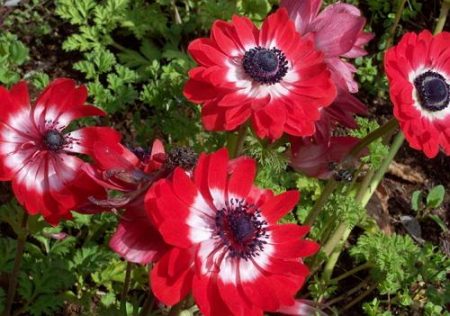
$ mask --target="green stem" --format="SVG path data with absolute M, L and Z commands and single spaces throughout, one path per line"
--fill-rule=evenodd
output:
M 319 198 L 315 203 L 304 222 L 305 225 L 312 225 L 322 210 L 331 195 L 334 191 L 337 186 L 337 182 L 333 179 L 329 179 L 327 183 L 322 192 Z
M 369 171 L 369 173 L 364 178 L 355 200 L 365 207 L 378 186 L 378 185 L 383 178 L 390 164 L 403 143 L 404 139 L 403 133 L 399 132 L 395 138 L 390 150 L 379 169 L 374 173 Z M 328 256 L 330 256 L 324 271 L 325 276 L 330 277 L 341 251 L 353 228 L 347 222 L 342 222 L 322 248 L 322 251 Z
M 151 293 L 151 291 L 149 291 L 149 292 L 141 310 L 139 314 L 139 316 L 147 316 L 152 310 L 155 302 L 155 298 L 154 297 Z
M 110 44 L 110 45 L 119 50 L 123 52 L 127 51 L 128 49 L 120 44 L 114 41 L 111 43 Z
M 377 170 L 365 192 L 362 193 L 361 202 L 362 206 L 365 207 L 369 201 L 379 184 L 383 178 L 390 164 L 393 160 L 398 151 L 402 145 L 404 141 L 404 135 L 401 131 L 395 137 L 389 152 L 387 156 L 383 161 L 379 169 Z
M 242 124 L 244 125 L 241 125 L 237 133 L 229 133 L 227 141 L 227 146 L 229 154 L 231 158 L 235 158 L 239 156 L 242 152 L 244 143 L 245 141 L 247 130 L 247 124 Z
M 376 170 L 370 169 L 364 177 L 362 181 L 361 182 L 358 192 L 356 195 L 355 200 L 356 201 L 360 203 L 363 197 L 363 196 L 370 184 L 373 176 L 374 176 Z
M 333 252 L 340 242 L 342 238 L 350 228 L 347 226 L 350 225 L 346 222 L 341 222 L 333 234 L 328 240 L 322 248 L 322 251 L 329 257 Z
M 28 227 L 27 229 L 29 215 L 25 212 L 23 216 L 21 226 L 21 230 L 18 235 L 16 254 L 13 269 L 9 279 L 9 285 L 8 290 L 5 310 L 3 314 L 5 316 L 11 316 L 11 310 L 14 300 L 16 292 L 18 277 L 23 256 L 27 237 L 28 233 Z
M 344 160 L 350 160 L 358 156 L 359 153 L 371 143 L 377 139 L 391 132 L 399 125 L 395 119 L 391 119 L 383 125 L 378 128 L 367 135 L 358 142 L 344 159 Z M 330 179 L 324 189 L 321 195 L 308 215 L 305 221 L 305 225 L 312 225 L 312 224 L 318 216 L 331 195 L 337 187 L 337 183 L 334 179 Z
M 324 304 L 324 308 L 328 308 L 334 304 L 345 299 L 350 296 L 354 293 L 358 292 L 361 288 L 363 288 L 367 286 L 370 280 L 370 276 L 369 276 L 353 288 L 347 291 L 346 291 L 341 295 L 332 299 L 332 300 L 327 301 L 325 305 Z
M 126 305 L 126 299 L 128 291 L 130 286 L 131 278 L 131 274 L 133 266 L 133 263 L 129 262 L 127 262 L 126 271 L 123 288 L 121 293 L 120 300 L 120 309 L 123 311 L 125 311 Z
M 171 0 L 171 5 L 174 11 L 174 14 L 175 24 L 182 24 L 182 21 L 177 7 L 174 0 Z
M 360 140 L 357 145 L 355 145 L 349 153 L 346 158 L 347 159 L 357 157 L 360 152 L 370 144 L 377 139 L 389 133 L 393 130 L 398 127 L 398 124 L 395 118 L 393 118 L 387 122 L 386 123 L 370 133 Z
M 335 278 L 331 279 L 331 282 L 336 283 L 334 282 L 338 282 L 358 272 L 369 268 L 373 266 L 372 265 L 370 262 L 366 262 L 366 263 L 360 265 L 340 275 Z
M 442 32 L 445 25 L 449 10 L 450 6 L 450 1 L 448 0 L 443 0 L 441 6 L 440 14 L 438 20 L 437 24 L 435 27 L 434 34 L 438 34 L 438 33 Z
M 406 1 L 407 0 L 401 0 L 397 9 L 395 16 L 394 24 L 392 26 L 389 37 L 386 43 L 386 48 L 389 48 L 392 44 L 393 40 L 395 36 L 396 30 L 400 21 L 404 8 Z
M 377 285 L 378 284 L 374 283 L 365 291 L 358 296 L 345 306 L 343 308 L 341 311 L 341 312 L 349 309 L 353 306 L 359 302 L 372 292 L 372 291 L 376 289 Z

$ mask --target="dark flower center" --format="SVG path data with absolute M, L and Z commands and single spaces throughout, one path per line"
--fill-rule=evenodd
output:
M 434 112 L 443 110 L 449 105 L 450 101 L 450 88 L 446 81 L 444 77 L 438 73 L 430 71 L 427 71 L 419 76 L 414 80 L 414 84 L 418 93 L 418 98 L 420 102 L 421 107 L 426 110 Z
M 130 151 L 138 158 L 141 162 L 146 163 L 149 161 L 150 157 L 150 153 L 149 151 L 144 149 L 141 147 L 133 147 L 129 146 Z
M 243 60 L 243 67 L 245 72 L 256 81 L 263 84 L 274 84 L 281 81 L 288 71 L 288 63 L 284 54 L 282 51 L 276 48 L 268 49 L 260 47 L 256 47 L 246 51 Z
M 249 205 L 243 200 L 231 199 L 227 206 L 217 212 L 215 220 L 217 233 L 227 248 L 231 257 L 239 257 L 247 260 L 252 257 L 258 256 L 267 242 L 268 235 L 266 230 L 267 222 L 263 220 L 260 211 L 253 205 Z
M 167 155 L 166 166 L 169 169 L 173 169 L 178 166 L 186 170 L 192 170 L 195 166 L 198 160 L 198 156 L 196 152 L 192 148 L 186 147 L 177 147 L 172 149 L 171 149 Z
M 57 151 L 61 149 L 65 143 L 65 140 L 63 134 L 56 130 L 48 130 L 44 136 L 44 143 L 48 150 Z

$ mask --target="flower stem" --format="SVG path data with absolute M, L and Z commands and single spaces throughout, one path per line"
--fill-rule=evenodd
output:
M 435 27 L 434 32 L 434 34 L 438 34 L 438 33 L 442 32 L 445 25 L 450 7 L 450 1 L 448 0 L 443 0 L 441 4 L 441 8 L 440 13 L 437 24 Z
M 358 296 L 345 306 L 343 308 L 341 311 L 342 312 L 349 309 L 353 306 L 359 302 L 372 292 L 372 291 L 376 289 L 377 285 L 377 283 L 373 283 L 375 284 L 370 285 L 370 287 Z
M 383 125 L 378 128 L 367 135 L 358 142 L 342 161 L 349 160 L 355 157 L 365 148 L 371 143 L 377 139 L 383 136 L 392 132 L 399 125 L 395 119 L 391 119 Z M 324 189 L 321 195 L 308 215 L 306 219 L 304 224 L 308 225 L 312 225 L 312 224 L 321 212 L 323 207 L 326 203 L 331 195 L 337 187 L 337 183 L 334 179 L 330 179 Z
M 355 202 L 360 204 L 365 207 L 383 178 L 390 164 L 403 143 L 404 139 L 403 133 L 399 132 L 395 138 L 388 154 L 379 169 L 375 172 L 370 172 L 365 176 L 355 199 Z M 330 257 L 324 270 L 325 276 L 331 276 L 333 270 L 343 246 L 345 242 L 348 238 L 353 228 L 347 222 L 341 222 L 333 234 L 325 244 L 322 249 L 325 254 Z
M 121 293 L 120 300 L 120 309 L 124 311 L 125 311 L 126 307 L 126 299 L 128 291 L 130 286 L 131 278 L 131 274 L 133 266 L 133 263 L 129 262 L 127 262 L 126 271 L 123 288 Z
M 373 266 L 372 265 L 370 262 L 366 262 L 366 263 L 360 265 L 340 275 L 335 278 L 331 279 L 331 282 L 338 282 L 358 272 L 369 268 Z
M 367 286 L 370 280 L 370 276 L 368 277 L 360 282 L 360 283 L 353 288 L 347 291 L 346 291 L 341 295 L 332 299 L 332 300 L 327 301 L 324 307 L 329 307 L 336 303 L 345 299 L 349 297 L 354 293 L 358 292 L 361 289 Z
M 346 159 L 355 157 L 365 148 L 374 141 L 379 138 L 389 133 L 393 130 L 398 127 L 397 119 L 393 118 L 387 122 L 383 125 L 378 128 L 367 135 L 358 142 L 358 144 L 353 147 L 347 156 Z
M 12 272 L 10 276 L 6 304 L 5 310 L 3 314 L 5 316 L 11 316 L 11 310 L 14 300 L 16 292 L 18 277 L 20 270 L 21 263 L 23 256 L 25 247 L 25 243 L 27 238 L 28 232 L 28 227 L 27 229 L 29 215 L 25 212 L 24 213 L 21 225 L 21 229 L 18 235 L 17 244 L 16 254 L 13 268 Z
M 346 222 L 341 222 L 336 229 L 332 235 L 327 241 L 322 248 L 322 252 L 324 252 L 327 256 L 328 257 L 333 253 L 335 248 L 337 247 L 341 240 L 344 235 L 346 235 L 346 232 L 349 228 L 349 224 Z M 328 261 L 330 261 L 331 257 L 330 257 Z M 334 263 L 333 266 L 334 268 Z
M 333 179 L 329 179 L 327 183 L 322 192 L 319 198 L 316 202 L 305 220 L 304 224 L 307 225 L 312 225 L 318 216 L 331 195 L 334 191 L 337 186 L 337 182 Z
M 396 30 L 400 21 L 404 8 L 406 1 L 407 0 L 401 0 L 397 9 L 395 16 L 395 20 L 390 31 L 389 37 L 386 43 L 386 48 L 389 48 L 392 44 L 395 36 Z
M 395 137 L 389 152 L 387 156 L 383 161 L 380 167 L 376 172 L 367 188 L 361 194 L 360 200 L 363 207 L 365 207 L 369 201 L 379 184 L 383 178 L 390 164 L 393 160 L 398 151 L 402 145 L 404 141 L 404 135 L 401 131 Z
M 237 133 L 231 133 L 228 135 L 227 144 L 228 151 L 230 155 L 230 157 L 235 158 L 239 156 L 242 152 L 244 143 L 245 141 L 247 130 L 247 124 L 242 124 L 244 125 L 241 125 Z
M 155 298 L 151 293 L 151 291 L 149 291 L 149 292 L 141 310 L 141 311 L 139 314 L 139 316 L 147 316 L 152 310 L 155 302 Z

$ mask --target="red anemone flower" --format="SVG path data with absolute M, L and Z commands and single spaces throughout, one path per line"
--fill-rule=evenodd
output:
M 322 54 L 316 51 L 312 42 L 303 38 L 297 33 L 293 22 L 289 20 L 286 9 L 281 9 L 269 16 L 263 23 L 259 31 L 248 18 L 234 16 L 231 23 L 219 20 L 214 23 L 210 38 L 200 38 L 190 44 L 188 50 L 199 66 L 189 71 L 189 79 L 184 88 L 184 94 L 190 101 L 202 104 L 202 119 L 206 130 L 234 130 L 250 119 L 254 130 L 260 138 L 279 139 L 284 132 L 296 136 L 309 136 L 315 133 L 314 123 L 320 119 L 320 109 L 329 105 L 336 96 L 336 89 L 330 78 L 330 73 L 326 68 Z
M 366 22 L 358 8 L 352 5 L 343 3 L 338 3 L 327 6 L 320 14 L 319 11 L 323 0 L 281 0 L 281 6 L 287 9 L 290 17 L 294 22 L 297 31 L 302 35 L 312 39 L 314 41 L 316 49 L 324 53 L 326 62 L 332 74 L 333 80 L 340 89 L 354 93 L 358 91 L 358 86 L 356 82 L 353 78 L 353 73 L 357 71 L 354 66 L 340 58 L 355 58 L 363 56 L 367 54 L 363 47 L 373 38 L 374 34 L 362 31 Z
M 128 194 L 115 200 L 102 201 L 100 206 L 121 208 L 125 210 L 121 215 L 120 221 L 116 230 L 112 236 L 109 243 L 110 247 L 127 261 L 144 265 L 158 260 L 168 247 L 146 213 L 144 203 L 144 197 L 148 187 L 160 173 L 165 157 L 165 150 L 161 141 L 155 140 L 150 151 L 139 148 L 132 151 L 119 143 L 107 145 L 96 143 L 93 156 L 96 165 L 86 165 L 85 169 L 88 175 L 103 187 Z
M 0 113 L 0 181 L 12 181 L 13 190 L 18 200 L 30 214 L 42 214 L 50 224 L 56 224 L 63 218 L 70 218 L 70 210 L 87 202 L 88 196 L 104 196 L 104 189 L 89 178 L 80 168 L 86 163 L 70 153 L 75 153 L 91 155 L 93 142 L 101 138 L 104 142 L 113 141 L 118 141 L 119 135 L 115 130 L 105 127 L 87 127 L 68 132 L 64 130 L 72 121 L 79 118 L 97 115 L 105 115 L 103 111 L 93 106 L 84 104 L 87 97 L 87 89 L 83 86 L 77 86 L 73 80 L 61 78 L 54 81 L 44 90 L 37 100 L 35 105 L 30 105 L 27 86 L 24 82 L 20 82 L 9 91 L 0 86 L 0 101 L 2 109 Z
M 300 171 L 311 177 L 316 177 L 320 179 L 329 179 L 334 173 L 332 165 L 341 163 L 342 161 L 354 146 L 359 142 L 359 138 L 348 136 L 344 136 L 342 137 L 331 137 L 329 142 L 316 143 L 312 140 L 303 138 L 296 138 L 291 141 L 292 146 L 290 156 L 290 164 L 295 170 Z
M 288 191 L 275 197 L 271 191 L 257 188 L 253 185 L 256 169 L 254 160 L 244 157 L 230 161 L 226 150 L 222 149 L 210 155 L 202 154 L 192 177 L 181 169 L 177 168 L 170 179 L 163 179 L 154 184 L 146 198 L 146 207 L 166 242 L 171 245 L 170 249 L 156 264 L 151 273 L 151 286 L 155 296 L 165 304 L 172 305 L 180 301 L 191 291 L 200 311 L 205 315 L 263 315 L 263 311 L 275 311 L 295 303 L 294 296 L 304 282 L 309 272 L 302 259 L 315 253 L 319 247 L 316 243 L 302 238 L 309 232 L 309 227 L 292 224 L 281 225 L 276 222 L 295 206 L 299 198 L 298 191 Z
M 324 54 L 326 64 L 337 87 L 337 98 L 330 106 L 323 109 L 320 120 L 316 125 L 317 133 L 313 136 L 317 142 L 322 143 L 329 140 L 331 130 L 337 122 L 346 128 L 356 128 L 357 124 L 353 118 L 354 115 L 363 115 L 367 113 L 367 108 L 363 103 L 351 94 L 358 92 L 358 86 L 353 77 L 356 68 L 345 59 L 362 57 L 367 54 L 363 47 L 373 38 L 373 34 L 363 31 L 366 21 L 357 7 L 342 3 L 331 4 L 319 13 L 323 0 L 282 0 L 280 5 L 288 10 L 290 18 L 295 24 L 296 30 L 303 36 L 314 41 L 315 48 Z
M 405 34 L 397 45 L 388 50 L 385 57 L 385 68 L 390 86 L 390 97 L 394 107 L 394 113 L 407 140 L 412 148 L 422 150 L 428 158 L 434 158 L 442 147 L 446 154 L 450 156 L 450 32 L 444 32 L 433 36 L 429 31 L 424 31 L 418 34 L 412 33 Z

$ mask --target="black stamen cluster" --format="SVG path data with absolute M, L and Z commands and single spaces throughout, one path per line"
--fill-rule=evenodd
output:
M 186 170 L 192 170 L 197 163 L 198 157 L 197 153 L 191 148 L 187 147 L 176 147 L 169 151 L 166 158 L 165 165 L 166 169 L 173 169 L 177 167 L 180 167 Z
M 254 80 L 262 84 L 271 85 L 280 82 L 286 74 L 288 70 L 288 62 L 283 52 L 276 48 L 269 49 L 261 47 L 255 47 L 245 52 L 242 63 L 245 72 Z
M 418 96 L 419 101 L 422 108 L 429 111 L 433 112 L 440 111 L 444 109 L 449 105 L 450 101 L 450 87 L 447 83 L 445 79 L 441 74 L 432 71 L 428 71 L 415 78 L 414 83 Z
M 47 149 L 53 151 L 57 151 L 63 148 L 65 141 L 64 135 L 57 130 L 51 129 L 53 130 L 48 130 L 45 134 L 43 138 L 43 141 Z
M 233 258 L 238 257 L 247 260 L 253 257 L 259 256 L 260 252 L 264 250 L 264 245 L 268 243 L 265 239 L 269 237 L 267 233 L 267 222 L 262 219 L 261 212 L 253 205 L 248 205 L 245 201 L 231 198 L 227 206 L 217 212 L 215 220 L 217 234 L 227 249 L 229 256 Z

